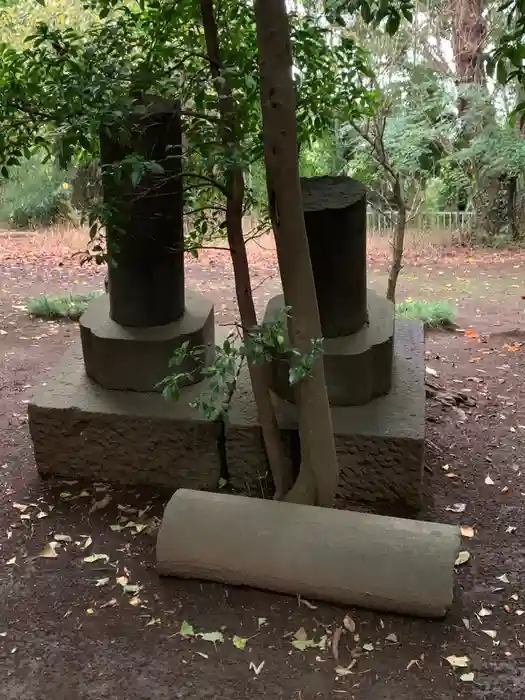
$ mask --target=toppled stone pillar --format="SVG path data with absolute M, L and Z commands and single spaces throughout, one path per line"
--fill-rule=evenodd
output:
M 324 340 L 324 369 L 330 405 L 349 406 L 366 404 L 374 398 L 388 393 L 391 387 L 394 327 L 394 304 L 366 287 L 366 189 L 362 184 L 348 177 L 317 177 L 302 179 L 304 214 Z M 273 387 L 278 396 L 288 401 L 294 402 L 294 392 L 289 383 L 289 364 L 293 357 L 278 357 L 272 364 Z M 281 312 L 286 302 L 281 295 L 269 300 L 264 320 L 271 321 Z
M 154 100 L 145 103 L 137 114 L 120 126 L 101 133 L 101 150 L 104 203 L 109 215 L 107 229 L 109 293 L 93 301 L 80 320 L 81 338 L 85 368 L 88 376 L 107 389 L 147 392 L 158 390 L 158 385 L 168 374 L 170 360 L 175 350 L 186 340 L 190 347 L 205 345 L 209 349 L 196 361 L 188 356 L 176 371 L 188 376 L 181 380 L 180 385 L 198 382 L 202 378 L 198 368 L 212 361 L 214 341 L 213 303 L 198 293 L 185 290 L 182 181 L 182 142 L 180 112 L 173 103 Z

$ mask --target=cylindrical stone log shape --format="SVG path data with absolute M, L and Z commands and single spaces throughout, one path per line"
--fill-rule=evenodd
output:
M 366 187 L 352 178 L 341 176 L 301 178 L 305 222 L 316 289 L 323 337 L 330 338 L 350 335 L 360 329 L 367 322 L 366 256 Z
M 109 223 L 106 228 L 108 252 L 108 274 L 111 318 L 121 326 L 138 327 L 162 326 L 175 321 L 184 314 L 184 258 L 183 205 L 181 175 L 182 169 L 182 142 L 180 112 L 176 104 L 150 100 L 145 103 L 139 113 L 122 124 L 102 130 L 100 139 L 104 204 L 108 208 Z M 141 177 L 132 176 L 130 159 L 137 155 Z M 119 178 L 114 175 L 125 158 L 127 165 L 120 167 Z
M 460 544 L 459 528 L 453 526 L 266 500 L 181 489 L 175 493 L 166 507 L 157 540 L 157 565 L 159 573 L 185 578 L 205 579 L 235 585 L 246 585 L 277 592 L 308 597 L 338 604 L 432 618 L 443 618 L 453 602 L 454 566 Z

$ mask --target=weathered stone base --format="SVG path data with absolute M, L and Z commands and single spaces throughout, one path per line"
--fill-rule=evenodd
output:
M 338 499 L 342 504 L 361 502 L 378 505 L 417 508 L 421 505 L 424 447 L 425 411 L 424 367 L 424 335 L 422 323 L 414 321 L 396 321 L 392 388 L 389 394 L 378 398 L 363 406 L 332 407 L 332 415 L 340 466 L 340 480 Z M 252 393 L 247 375 L 242 375 L 230 411 L 230 421 L 227 444 L 227 457 L 231 483 L 237 490 L 256 496 L 269 492 L 269 486 L 264 480 L 266 462 Z M 276 398 L 275 403 L 281 427 L 285 433 L 287 451 L 297 466 L 300 460 L 297 433 L 296 406 Z
M 216 487 L 220 472 L 216 426 L 206 421 L 188 404 L 207 389 L 204 383 L 183 388 L 180 402 L 168 403 L 159 394 L 105 390 L 86 377 L 79 343 L 63 359 L 60 367 L 37 391 L 29 406 L 29 423 L 39 473 L 43 476 L 51 475 L 128 484 L 147 484 L 176 488 L 208 489 Z M 353 502 L 418 507 L 420 503 L 424 438 L 424 376 L 423 331 L 420 323 L 398 322 L 396 326 L 395 355 L 392 392 L 364 406 L 333 407 L 333 418 L 341 469 L 338 498 L 342 504 Z M 242 376 L 231 407 L 226 444 L 227 457 L 231 483 L 241 492 L 257 497 L 271 497 L 271 481 L 267 477 L 267 466 L 251 388 L 247 376 Z M 297 465 L 299 454 L 294 404 L 275 399 L 286 448 L 291 458 Z
M 219 463 L 217 449 L 217 427 L 202 418 L 188 404 L 203 391 L 203 384 L 184 387 L 179 403 L 167 402 L 159 393 L 139 393 L 103 389 L 86 376 L 80 342 L 63 358 L 59 367 L 36 392 L 28 408 L 29 425 L 38 471 L 43 476 L 60 476 L 127 484 L 143 484 L 163 486 L 175 489 L 182 487 L 201 489 L 215 488 L 219 478 Z

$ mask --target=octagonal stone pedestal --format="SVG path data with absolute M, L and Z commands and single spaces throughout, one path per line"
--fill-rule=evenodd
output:
M 107 389 L 145 392 L 158 391 L 158 384 L 166 377 L 170 360 L 175 350 L 188 340 L 190 348 L 205 345 L 207 349 L 202 358 L 204 367 L 212 363 L 214 350 L 214 325 L 213 302 L 197 292 L 186 290 L 186 304 L 184 313 L 176 321 L 159 326 L 139 327 L 124 327 L 111 319 L 109 313 L 109 296 L 104 295 L 94 300 L 80 320 L 80 329 L 85 368 L 89 377 Z M 198 371 L 192 358 L 188 356 L 176 371 L 182 373 L 192 372 L 194 381 L 199 379 Z M 191 383 L 181 380 L 182 385 Z
M 392 370 L 394 323 L 394 304 L 372 290 L 368 290 L 367 303 L 369 321 L 353 334 L 344 336 L 325 338 L 323 344 L 323 359 L 327 389 L 330 405 L 337 406 L 360 405 L 365 404 L 374 398 L 389 393 L 392 382 Z M 294 402 L 294 393 L 289 381 L 289 364 L 285 355 L 272 362 L 273 388 L 279 397 L 289 402 Z M 270 322 L 284 307 L 284 297 L 280 295 L 271 299 L 266 308 L 265 321 Z

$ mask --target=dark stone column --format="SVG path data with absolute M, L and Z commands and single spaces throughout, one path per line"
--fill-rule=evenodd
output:
M 166 325 L 180 319 L 185 309 L 184 279 L 183 205 L 181 175 L 182 142 L 180 113 L 176 105 L 153 100 L 144 106 L 144 110 L 119 128 L 113 125 L 101 133 L 101 160 L 103 168 L 103 182 L 104 202 L 109 212 L 110 220 L 107 231 L 109 278 L 110 316 L 119 325 L 131 327 L 146 327 Z M 115 178 L 111 165 L 117 165 L 132 154 L 137 154 L 146 161 L 153 162 L 155 170 L 145 170 L 138 183 L 134 188 L 127 165 L 120 178 Z M 162 172 L 154 164 L 160 164 Z
M 360 329 L 367 322 L 366 255 L 366 188 L 360 183 L 348 177 L 327 177 L 302 178 L 303 206 L 323 334 L 326 339 L 350 335 Z

